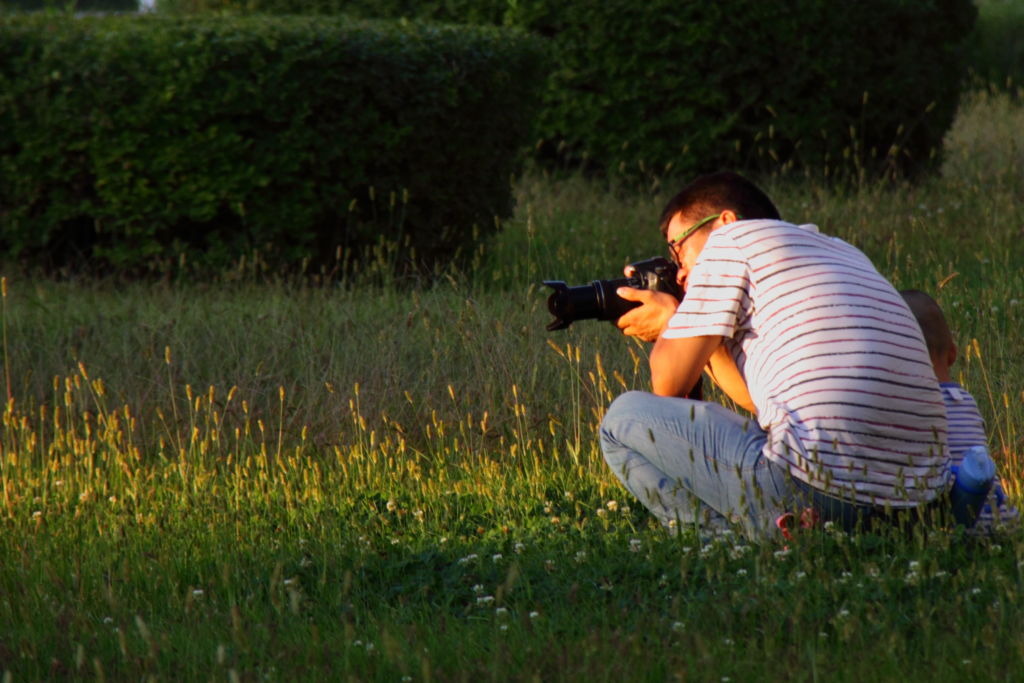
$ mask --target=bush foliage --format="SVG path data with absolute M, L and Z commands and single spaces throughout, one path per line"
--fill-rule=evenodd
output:
M 535 109 L 547 60 L 542 41 L 520 32 L 493 28 L 368 22 L 334 18 L 91 18 L 0 16 L 0 240 L 9 255 L 57 266 L 85 257 L 121 268 L 140 269 L 174 260 L 184 253 L 191 261 L 218 268 L 256 249 L 271 261 L 285 264 L 333 259 L 339 246 L 353 254 L 384 237 L 403 240 L 421 264 L 445 261 L 511 209 L 511 183 Z
M 899 172 L 916 169 L 930 161 L 953 117 L 964 67 L 964 40 L 971 30 L 976 12 L 972 0 L 860 0 L 851 3 L 826 0 L 728 0 L 724 2 L 591 0 L 440 0 L 419 3 L 406 0 L 249 0 L 245 6 L 267 12 L 338 11 L 378 16 L 418 16 L 449 21 L 505 22 L 553 38 L 558 50 L 558 68 L 552 73 L 537 130 L 542 156 L 565 163 L 585 161 L 596 167 L 662 173 L 668 168 L 684 174 L 727 166 L 761 167 L 790 162 L 793 166 Z M 233 0 L 165 0 L 166 6 L 231 7 Z

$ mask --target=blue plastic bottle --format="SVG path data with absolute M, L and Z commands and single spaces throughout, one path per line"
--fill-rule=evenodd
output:
M 973 446 L 966 451 L 959 465 L 951 466 L 954 480 L 950 495 L 953 515 L 957 523 L 967 528 L 973 527 L 991 489 L 995 476 L 995 465 L 984 446 Z

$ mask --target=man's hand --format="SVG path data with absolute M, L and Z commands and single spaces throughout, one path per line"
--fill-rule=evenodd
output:
M 616 322 L 617 327 L 627 334 L 648 342 L 655 342 L 667 325 L 669 320 L 675 312 L 679 304 L 679 300 L 667 293 L 628 287 L 620 287 L 615 291 L 619 296 L 628 301 L 640 302 L 641 306 L 635 308 L 622 315 Z

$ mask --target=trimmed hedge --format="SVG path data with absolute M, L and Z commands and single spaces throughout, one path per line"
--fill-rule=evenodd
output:
M 780 164 L 889 172 L 915 171 L 932 160 L 954 115 L 965 63 L 964 40 L 971 31 L 976 12 L 972 0 L 779 0 L 722 0 L 714 3 L 695 0 L 563 0 L 433 0 L 247 0 L 255 11 L 343 11 L 379 16 L 411 16 L 511 24 L 552 38 L 557 46 L 559 68 L 552 74 L 536 132 L 542 156 L 564 163 L 588 162 L 602 168 L 663 173 L 667 168 L 686 174 L 729 166 L 777 168 Z M 235 0 L 163 0 L 166 7 L 231 7 Z
M 472 238 L 495 230 L 495 219 L 511 210 L 511 181 L 527 138 L 548 61 L 543 42 L 521 32 L 491 28 L 369 22 L 332 18 L 87 18 L 0 15 L 0 247 L 26 262 L 58 266 L 83 262 L 140 270 L 186 256 L 191 263 L 219 269 L 255 249 L 273 264 L 332 261 L 339 244 L 353 254 L 385 238 L 404 239 L 421 265 L 441 263 L 470 248 Z

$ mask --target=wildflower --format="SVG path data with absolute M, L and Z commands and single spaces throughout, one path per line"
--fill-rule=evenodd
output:
M 517 542 L 514 546 L 514 550 L 517 554 L 521 554 L 525 549 L 526 548 L 525 544 L 521 542 Z
M 826 632 L 822 631 L 820 632 L 819 632 L 818 636 L 823 639 L 828 637 L 828 635 Z
M 546 570 L 550 572 L 550 571 L 554 571 L 555 567 L 555 562 L 550 559 L 546 559 L 544 565 Z
M 421 509 L 417 509 L 413 511 L 413 515 L 416 520 L 422 522 L 424 517 L 424 511 Z
M 623 515 L 628 515 L 630 512 L 630 507 L 628 506 L 623 506 L 619 509 Z
M 499 607 L 495 609 L 495 615 L 498 617 L 505 617 L 508 613 L 508 609 L 504 607 Z
M 607 512 L 604 508 L 598 508 L 596 511 L 597 516 L 600 518 L 606 518 L 608 513 Z
M 724 638 L 722 642 L 723 642 L 723 644 L 730 647 L 734 645 L 734 641 L 730 638 Z
M 503 555 L 501 553 L 497 553 L 492 555 L 492 562 L 496 563 L 498 562 L 502 559 Z
M 467 564 L 478 559 L 478 556 L 475 554 L 470 554 L 458 560 L 458 564 L 463 565 Z
M 358 640 L 353 641 L 353 646 L 357 647 L 361 647 L 363 646 L 363 642 L 362 641 L 357 639 Z
M 680 621 L 675 621 L 672 625 L 672 630 L 677 633 L 685 630 L 685 624 Z
M 976 587 L 971 590 L 971 594 L 974 595 L 978 595 L 982 593 L 982 589 L 980 587 Z
M 478 597 L 476 601 L 478 605 L 487 605 L 493 603 L 495 598 L 490 595 Z
M 192 592 L 192 596 L 195 598 L 199 598 L 203 597 L 204 593 L 204 589 L 194 589 Z
M 374 643 L 372 642 L 367 642 L 365 646 L 365 649 L 367 653 L 371 652 L 374 648 Z
M 472 589 L 475 594 L 482 594 L 484 590 L 484 586 L 481 584 L 475 584 Z
M 750 549 L 750 546 L 744 545 L 737 545 L 732 548 L 730 552 L 730 557 L 733 559 L 738 559 L 748 553 Z
M 43 515 L 42 511 L 37 510 L 32 513 L 32 518 L 35 519 L 40 519 Z
M 641 548 L 642 543 L 640 539 L 633 538 L 629 540 L 630 552 L 639 552 Z
M 556 516 L 552 516 L 550 520 L 553 525 L 557 525 L 561 523 L 560 517 Z
M 397 508 L 397 503 L 393 499 L 389 499 L 386 504 L 386 508 L 388 512 L 394 512 Z
M 806 572 L 802 571 L 798 571 L 795 575 L 796 580 L 801 580 L 805 578 L 806 578 Z
M 577 562 L 581 562 L 585 559 L 587 554 L 585 550 L 580 550 L 575 553 L 575 558 Z
M 910 561 L 908 565 L 909 571 L 913 572 L 917 572 L 920 567 L 920 561 Z
M 844 620 L 846 619 L 851 615 L 848 609 L 842 608 L 836 615 L 837 620 Z
M 393 545 L 397 545 L 400 543 L 399 539 L 395 538 L 392 538 L 390 542 Z
M 439 539 L 439 543 L 441 544 L 445 544 L 447 541 L 448 540 L 447 537 L 442 537 Z
M 501 624 L 499 628 L 503 632 L 508 630 L 508 625 L 506 624 Z
M 786 549 L 778 550 L 774 552 L 774 557 L 777 559 L 783 559 L 787 557 L 792 553 L 788 548 Z
M 606 502 L 606 506 L 609 511 L 613 512 L 617 511 L 618 507 L 618 502 L 614 500 L 610 500 Z
M 285 587 L 289 587 L 294 585 L 297 583 L 297 579 L 293 577 L 288 578 L 284 579 L 283 584 Z
M 540 615 L 540 613 L 536 611 L 531 611 L 528 616 L 531 620 L 534 619 L 538 618 Z
M 913 585 L 917 584 L 920 575 L 916 572 L 911 571 L 905 575 L 904 580 L 907 585 Z
M 737 570 L 736 575 L 739 577 L 745 577 L 748 573 L 746 569 L 742 568 Z
M 113 618 L 108 616 L 103 619 L 103 623 L 105 624 L 109 624 L 113 623 Z
M 936 571 L 933 575 L 933 578 L 941 579 L 945 578 L 950 575 L 949 574 L 948 572 L 943 570 L 938 570 L 940 571 Z

